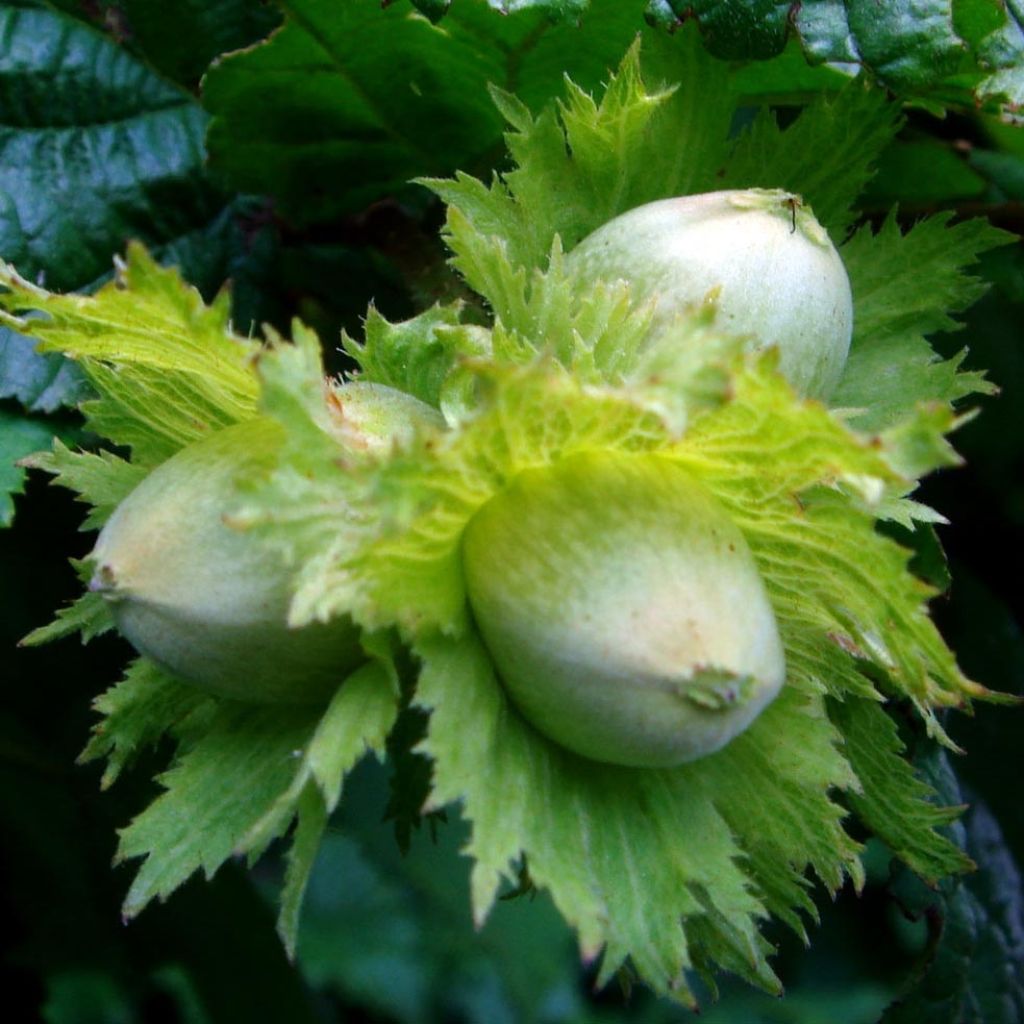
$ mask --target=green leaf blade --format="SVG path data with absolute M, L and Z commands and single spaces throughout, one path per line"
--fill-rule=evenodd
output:
M 53 437 L 53 429 L 44 422 L 0 408 L 0 527 L 9 526 L 14 516 L 13 496 L 23 493 L 25 472 L 21 460 L 50 443 Z
M 30 412 L 52 413 L 63 406 L 74 406 L 90 395 L 90 388 L 81 371 L 71 362 L 55 354 L 41 354 L 35 351 L 35 345 L 32 339 L 0 325 L 0 398 L 14 398 Z
M 288 4 L 285 23 L 268 43 L 229 57 L 212 69 L 205 79 L 204 102 L 214 117 L 209 138 L 212 162 L 245 191 L 273 191 L 292 215 L 322 219 L 359 208 L 404 184 L 416 174 L 435 173 L 472 162 L 481 141 L 497 136 L 499 122 L 486 97 L 486 82 L 502 80 L 500 53 L 476 47 L 474 36 L 453 17 L 440 30 L 396 5 L 384 11 L 364 5 L 339 5 L 323 0 L 303 0 Z M 395 90 L 380 69 L 395 62 L 405 69 L 407 89 Z M 337 182 L 353 182 L 339 191 Z
M 985 291 L 985 284 L 969 272 L 981 253 L 1010 241 L 1006 234 L 979 220 L 949 224 L 949 215 L 940 215 L 919 222 L 903 234 L 891 215 L 876 234 L 862 227 L 841 250 L 851 281 L 855 305 L 854 333 L 848 365 L 833 401 L 839 406 L 860 410 L 854 421 L 859 429 L 876 430 L 889 427 L 910 415 L 915 405 L 924 402 L 952 403 L 970 393 L 991 389 L 977 374 L 958 374 L 959 359 L 939 361 L 925 335 L 956 329 L 960 324 L 950 315 L 965 309 Z

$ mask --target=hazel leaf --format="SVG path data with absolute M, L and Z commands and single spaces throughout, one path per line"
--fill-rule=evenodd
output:
M 292 842 L 287 854 L 284 881 L 281 893 L 281 902 L 277 925 L 277 931 L 290 958 L 295 958 L 303 897 L 327 826 L 328 815 L 324 803 L 323 795 L 311 784 L 306 785 L 296 803 L 296 812 L 297 821 Z
M 29 417 L 12 410 L 0 407 L 0 527 L 8 526 L 13 519 L 15 510 L 13 496 L 24 491 L 24 471 L 33 452 L 50 443 L 54 433 L 53 428 L 42 420 Z
M 960 325 L 953 315 L 971 305 L 988 287 L 970 272 L 981 254 L 1014 238 L 979 219 L 951 225 L 948 213 L 923 220 L 904 233 L 892 214 L 876 233 L 863 226 L 840 250 L 849 274 L 854 297 L 854 332 L 846 371 L 833 398 L 834 405 L 858 410 L 852 421 L 859 430 L 881 430 L 908 416 L 916 404 L 929 401 L 949 404 L 973 393 L 991 393 L 992 385 L 978 372 L 958 372 L 963 355 L 942 361 L 927 342 L 926 335 L 959 329 Z

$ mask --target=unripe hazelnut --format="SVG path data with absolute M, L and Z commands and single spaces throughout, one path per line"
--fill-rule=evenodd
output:
M 522 472 L 473 517 L 463 539 L 463 565 L 472 613 L 511 701 L 536 729 L 562 746 L 594 760 L 638 767 L 673 766 L 714 752 L 747 727 L 778 692 L 785 678 L 784 655 L 773 611 L 748 544 L 722 507 L 684 470 L 665 457 L 597 452 L 570 456 L 553 465 Z
M 752 189 L 715 192 L 660 200 L 627 211 L 591 233 L 569 253 L 566 264 L 581 289 L 600 282 L 627 281 L 637 299 L 654 302 L 652 339 L 668 330 L 677 317 L 708 300 L 718 309 L 716 323 L 729 333 L 751 337 L 753 349 L 778 348 L 780 371 L 801 395 L 826 399 L 836 387 L 845 365 L 853 326 L 852 292 L 843 263 L 825 230 L 798 196 L 779 190 Z

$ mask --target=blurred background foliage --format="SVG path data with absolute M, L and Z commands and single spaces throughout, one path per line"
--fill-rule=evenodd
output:
M 903 221 L 944 208 L 1024 233 L 1024 130 L 1014 122 L 1024 91 L 1020 5 L 999 0 L 886 4 L 886 17 L 865 21 L 865 3 L 677 3 L 609 0 L 422 0 L 381 5 L 370 0 L 180 0 L 20 0 L 0 4 L 0 256 L 52 289 L 89 290 L 103 282 L 128 239 L 139 238 L 210 297 L 230 280 L 235 324 L 244 330 L 301 317 L 330 339 L 343 327 L 355 333 L 370 301 L 390 318 L 403 317 L 456 290 L 436 234 L 442 212 L 409 178 L 500 167 L 502 126 L 484 88 L 489 81 L 515 91 L 536 110 L 561 88 L 563 74 L 594 90 L 647 18 L 665 30 L 696 13 L 713 54 L 746 63 L 740 77 L 752 105 L 770 101 L 782 111 L 840 83 L 857 63 L 906 102 L 908 119 L 863 199 L 863 216 L 878 221 L 896 203 Z M 153 796 L 161 749 L 109 793 L 99 793 L 99 767 L 74 764 L 93 722 L 90 701 L 118 674 L 128 650 L 115 636 L 24 651 L 14 644 L 79 590 L 66 555 L 83 556 L 91 545 L 72 497 L 18 471 L 13 461 L 59 437 L 88 445 L 73 408 L 85 392 L 72 364 L 35 354 L 28 340 L 0 329 L 0 522 L 0 618 L 5 651 L 0 718 L 0 804 L 4 1002 L 15 1019 L 63 1024 L 287 1022 L 670 1022 L 691 1016 L 622 982 L 595 994 L 593 965 L 580 965 L 572 936 L 545 897 L 510 894 L 479 933 L 470 922 L 464 826 L 452 812 L 395 832 L 388 765 L 365 763 L 337 816 L 309 888 L 297 964 L 288 964 L 274 931 L 270 896 L 280 866 L 271 858 L 250 874 L 235 864 L 123 927 L 118 909 L 131 869 L 110 867 L 117 831 Z M 971 805 L 952 832 L 979 865 L 978 873 L 932 891 L 895 865 L 877 839 L 866 843 L 866 891 L 823 903 L 810 950 L 778 930 L 778 969 L 788 992 L 780 1001 L 725 983 L 701 1015 L 708 1024 L 915 1022 L 1001 1024 L 1024 1021 L 1024 910 L 1019 869 L 1024 853 L 1020 711 L 980 706 L 976 717 L 947 723 L 969 756 L 947 758 L 903 722 L 918 764 L 946 801 Z M 922 576 L 952 583 L 933 611 L 968 674 L 994 688 L 1024 693 L 1024 600 L 1019 561 L 1024 539 L 1024 252 L 1019 245 L 989 255 L 982 270 L 994 287 L 970 312 L 965 330 L 938 341 L 945 356 L 969 345 L 968 366 L 987 369 L 1001 389 L 956 436 L 967 465 L 928 480 L 922 498 L 951 519 L 937 533 L 910 537 Z

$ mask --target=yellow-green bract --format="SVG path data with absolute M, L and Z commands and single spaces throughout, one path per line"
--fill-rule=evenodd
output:
M 785 677 L 784 656 L 773 611 L 747 543 L 725 512 L 682 468 L 659 456 L 595 452 L 570 457 L 550 466 L 523 472 L 474 516 L 463 538 L 464 568 L 472 611 L 511 700 L 534 727 L 563 746 L 594 760 L 639 767 L 671 766 L 710 754 L 745 729 L 777 694 Z
M 626 280 L 638 299 L 654 301 L 654 335 L 665 331 L 679 315 L 708 300 L 716 304 L 718 325 L 733 334 L 750 336 L 753 348 L 778 347 L 781 372 L 802 395 L 826 399 L 836 387 L 844 367 L 852 334 L 853 312 L 850 284 L 841 259 L 825 230 L 798 196 L 778 190 L 751 189 L 716 192 L 661 200 L 635 208 L 611 220 L 583 240 L 566 259 L 580 289 L 601 281 Z

